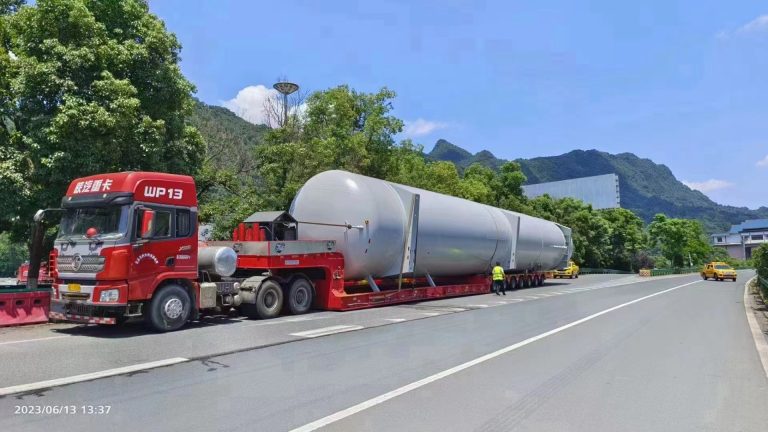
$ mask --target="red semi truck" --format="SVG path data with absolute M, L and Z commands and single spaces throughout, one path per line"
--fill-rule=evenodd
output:
M 50 318 L 86 323 L 117 324 L 138 317 L 158 331 L 177 330 L 188 321 L 234 308 L 251 317 L 270 318 L 282 313 L 302 314 L 313 308 L 340 311 L 444 297 L 488 293 L 490 285 L 487 274 L 444 277 L 400 277 L 349 281 L 345 277 L 345 258 L 333 240 L 296 240 L 301 223 L 286 212 L 257 212 L 234 229 L 232 242 L 198 242 L 196 187 L 190 176 L 145 172 L 124 172 L 90 176 L 74 180 L 62 201 L 60 228 L 48 265 L 53 281 Z M 546 277 L 543 271 L 527 271 L 507 276 L 511 287 L 541 285 Z M 35 220 L 44 220 L 47 216 L 40 212 Z

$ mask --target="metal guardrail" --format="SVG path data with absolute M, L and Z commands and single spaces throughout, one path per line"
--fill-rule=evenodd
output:
M 758 276 L 757 275 L 758 283 L 758 287 L 764 300 L 768 300 L 768 279 Z
M 647 277 L 660 276 L 679 274 L 689 274 L 696 273 L 700 272 L 700 268 L 696 267 L 691 268 L 678 268 L 656 269 L 644 269 L 640 270 L 639 275 Z
M 596 268 L 581 268 L 579 273 L 583 275 L 590 274 L 634 274 L 634 272 L 627 271 L 623 270 L 608 269 Z

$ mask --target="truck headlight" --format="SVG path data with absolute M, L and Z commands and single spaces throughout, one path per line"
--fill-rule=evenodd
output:
M 117 302 L 119 298 L 119 290 L 117 289 L 112 289 L 108 290 L 105 290 L 100 293 L 100 297 L 99 301 L 102 302 Z

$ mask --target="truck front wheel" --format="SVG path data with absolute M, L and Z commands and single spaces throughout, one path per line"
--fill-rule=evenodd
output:
M 255 317 L 263 319 L 273 318 L 278 316 L 283 306 L 283 292 L 279 284 L 271 279 L 263 282 L 256 296 L 255 304 L 245 304 L 241 305 L 242 310 L 250 317 Z
M 148 314 L 146 317 L 148 324 L 157 331 L 161 332 L 165 332 L 177 330 L 183 326 L 188 320 L 191 313 L 192 303 L 188 292 L 181 286 L 175 284 L 171 284 L 163 287 L 153 296 L 150 302 Z
M 304 314 L 310 310 L 313 302 L 313 291 L 311 283 L 307 280 L 303 278 L 296 278 L 290 285 L 287 292 L 287 299 L 286 304 L 289 312 L 294 315 Z

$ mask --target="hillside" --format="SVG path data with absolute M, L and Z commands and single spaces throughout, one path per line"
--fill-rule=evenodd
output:
M 226 108 L 219 106 L 208 105 L 197 100 L 193 112 L 189 119 L 190 123 L 199 130 L 209 149 L 209 153 L 213 155 L 215 164 L 220 167 L 232 168 L 238 171 L 245 171 L 250 168 L 252 153 L 252 149 L 263 142 L 264 136 L 269 129 L 266 125 L 255 125 L 242 119 Z
M 724 230 L 734 223 L 738 223 L 746 219 L 768 217 L 768 208 L 762 207 L 757 210 L 721 205 L 714 202 L 701 192 L 690 189 L 677 179 L 668 167 L 655 163 L 648 159 L 642 159 L 631 153 L 612 154 L 595 150 L 575 150 L 559 156 L 516 160 L 521 166 L 530 184 L 605 174 L 615 173 L 619 175 L 622 207 L 632 210 L 646 221 L 650 221 L 656 213 L 664 213 L 672 217 L 693 218 L 701 220 L 709 232 Z M 505 162 L 485 150 L 474 155 L 444 140 L 439 140 L 427 157 L 437 160 L 450 160 L 463 168 L 474 162 L 480 162 L 495 169 Z M 452 155 L 453 159 L 445 159 L 445 154 Z

